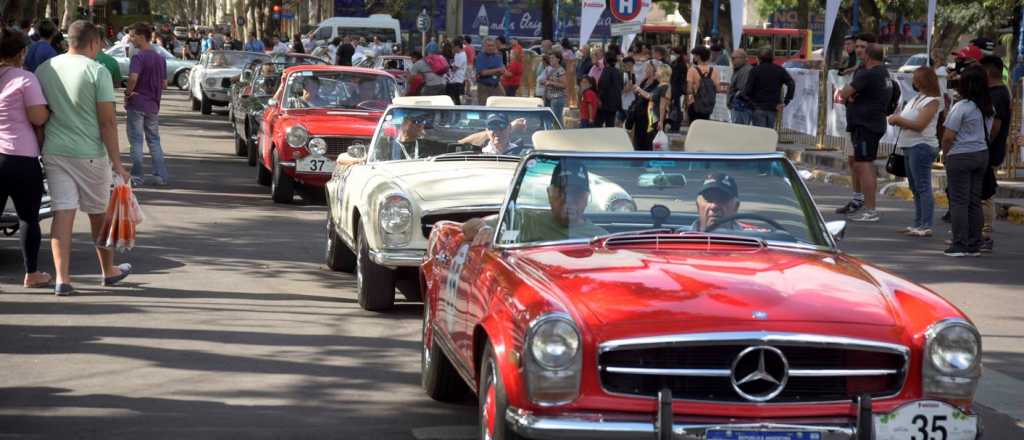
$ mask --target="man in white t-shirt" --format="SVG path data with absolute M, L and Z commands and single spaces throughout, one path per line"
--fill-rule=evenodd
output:
M 456 37 L 452 43 L 454 54 L 449 66 L 450 66 L 449 72 L 446 76 L 446 92 L 452 99 L 456 105 L 461 105 L 461 98 L 465 91 L 466 72 L 468 64 L 467 57 L 463 47 L 463 42 L 461 37 Z

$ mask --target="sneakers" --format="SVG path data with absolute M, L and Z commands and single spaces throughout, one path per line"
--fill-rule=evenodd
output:
M 929 237 L 933 235 L 932 229 L 928 228 L 921 228 L 919 229 L 914 229 L 905 233 L 905 235 L 917 237 Z
M 993 253 L 994 242 L 991 238 L 987 238 L 982 240 L 979 251 L 982 253 Z
M 855 200 L 851 200 L 844 206 L 836 209 L 835 213 L 840 214 L 851 214 L 855 213 L 860 210 L 863 206 L 863 201 Z
M 951 246 L 942 253 L 947 256 L 954 257 L 975 257 L 980 256 L 980 252 L 977 250 L 969 250 Z
M 67 283 L 57 283 L 54 288 L 54 292 L 56 296 L 70 296 L 75 291 L 71 284 Z
M 848 220 L 854 222 L 878 222 L 880 218 L 876 210 L 865 210 L 849 217 Z
M 161 177 L 163 176 L 154 175 L 153 178 L 154 185 L 159 186 L 167 186 L 168 184 L 165 178 Z

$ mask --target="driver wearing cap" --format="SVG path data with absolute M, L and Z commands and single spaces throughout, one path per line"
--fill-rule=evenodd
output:
M 413 110 L 407 112 L 403 118 L 396 137 L 392 138 L 390 141 L 391 150 L 390 155 L 386 160 L 395 160 L 410 159 L 419 157 L 419 141 L 423 136 L 427 127 L 433 120 L 433 114 L 430 112 Z
M 482 152 L 486 154 L 497 154 L 523 156 L 529 153 L 533 149 L 520 146 L 510 138 L 513 133 L 526 131 L 528 127 L 526 118 L 509 119 L 506 113 L 492 113 L 486 119 L 486 129 L 467 136 L 459 140 L 459 144 L 467 144 L 479 146 L 484 145 Z
M 702 232 L 713 226 L 718 225 L 722 220 L 728 220 L 728 223 L 717 226 L 716 229 L 726 228 L 730 229 L 753 230 L 751 226 L 729 220 L 737 214 L 740 203 L 738 199 L 738 187 L 734 177 L 723 173 L 708 175 L 704 181 L 696 200 L 698 215 L 697 223 L 693 224 L 693 229 Z

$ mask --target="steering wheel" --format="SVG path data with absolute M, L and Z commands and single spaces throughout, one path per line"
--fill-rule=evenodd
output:
M 746 213 L 744 214 L 738 214 L 724 218 L 706 228 L 704 232 L 709 233 L 728 223 L 738 220 L 744 219 L 761 221 L 769 225 L 773 228 L 773 231 L 778 231 L 788 233 L 788 231 L 777 222 L 770 218 L 758 214 Z
M 384 100 L 372 99 L 370 100 L 364 100 L 357 103 L 356 107 L 366 110 L 375 111 L 379 111 L 387 108 L 387 104 Z

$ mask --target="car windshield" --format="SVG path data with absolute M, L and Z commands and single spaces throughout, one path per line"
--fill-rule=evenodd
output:
M 923 54 L 919 54 L 911 57 L 907 60 L 906 65 L 909 66 L 921 66 L 925 65 L 927 60 L 927 56 Z
M 680 158 L 668 159 L 531 156 L 521 169 L 498 229 L 497 243 L 514 245 L 569 240 L 588 240 L 609 234 L 638 232 L 658 228 L 670 228 L 665 233 L 701 232 L 758 238 L 771 242 L 797 243 L 822 246 L 830 245 L 823 225 L 813 203 L 792 166 L 782 158 L 736 159 L 709 159 Z
M 246 65 L 254 61 L 269 58 L 265 55 L 256 53 L 234 52 L 213 52 L 210 58 L 209 67 L 216 68 L 242 68 Z
M 549 109 L 525 110 L 491 108 L 483 109 L 465 109 L 457 108 L 392 108 L 384 117 L 369 156 L 369 161 L 380 161 L 427 158 L 443 154 L 458 153 L 474 154 L 485 153 L 513 155 L 523 155 L 533 147 L 531 136 L 535 131 L 561 128 Z
M 301 65 L 321 65 L 328 64 L 323 59 L 316 57 L 306 55 L 288 54 L 280 54 L 272 56 L 272 63 L 280 63 L 288 66 Z
M 289 76 L 286 93 L 285 108 L 317 108 L 383 111 L 398 94 L 397 85 L 392 77 L 385 75 L 330 71 L 298 71 Z

